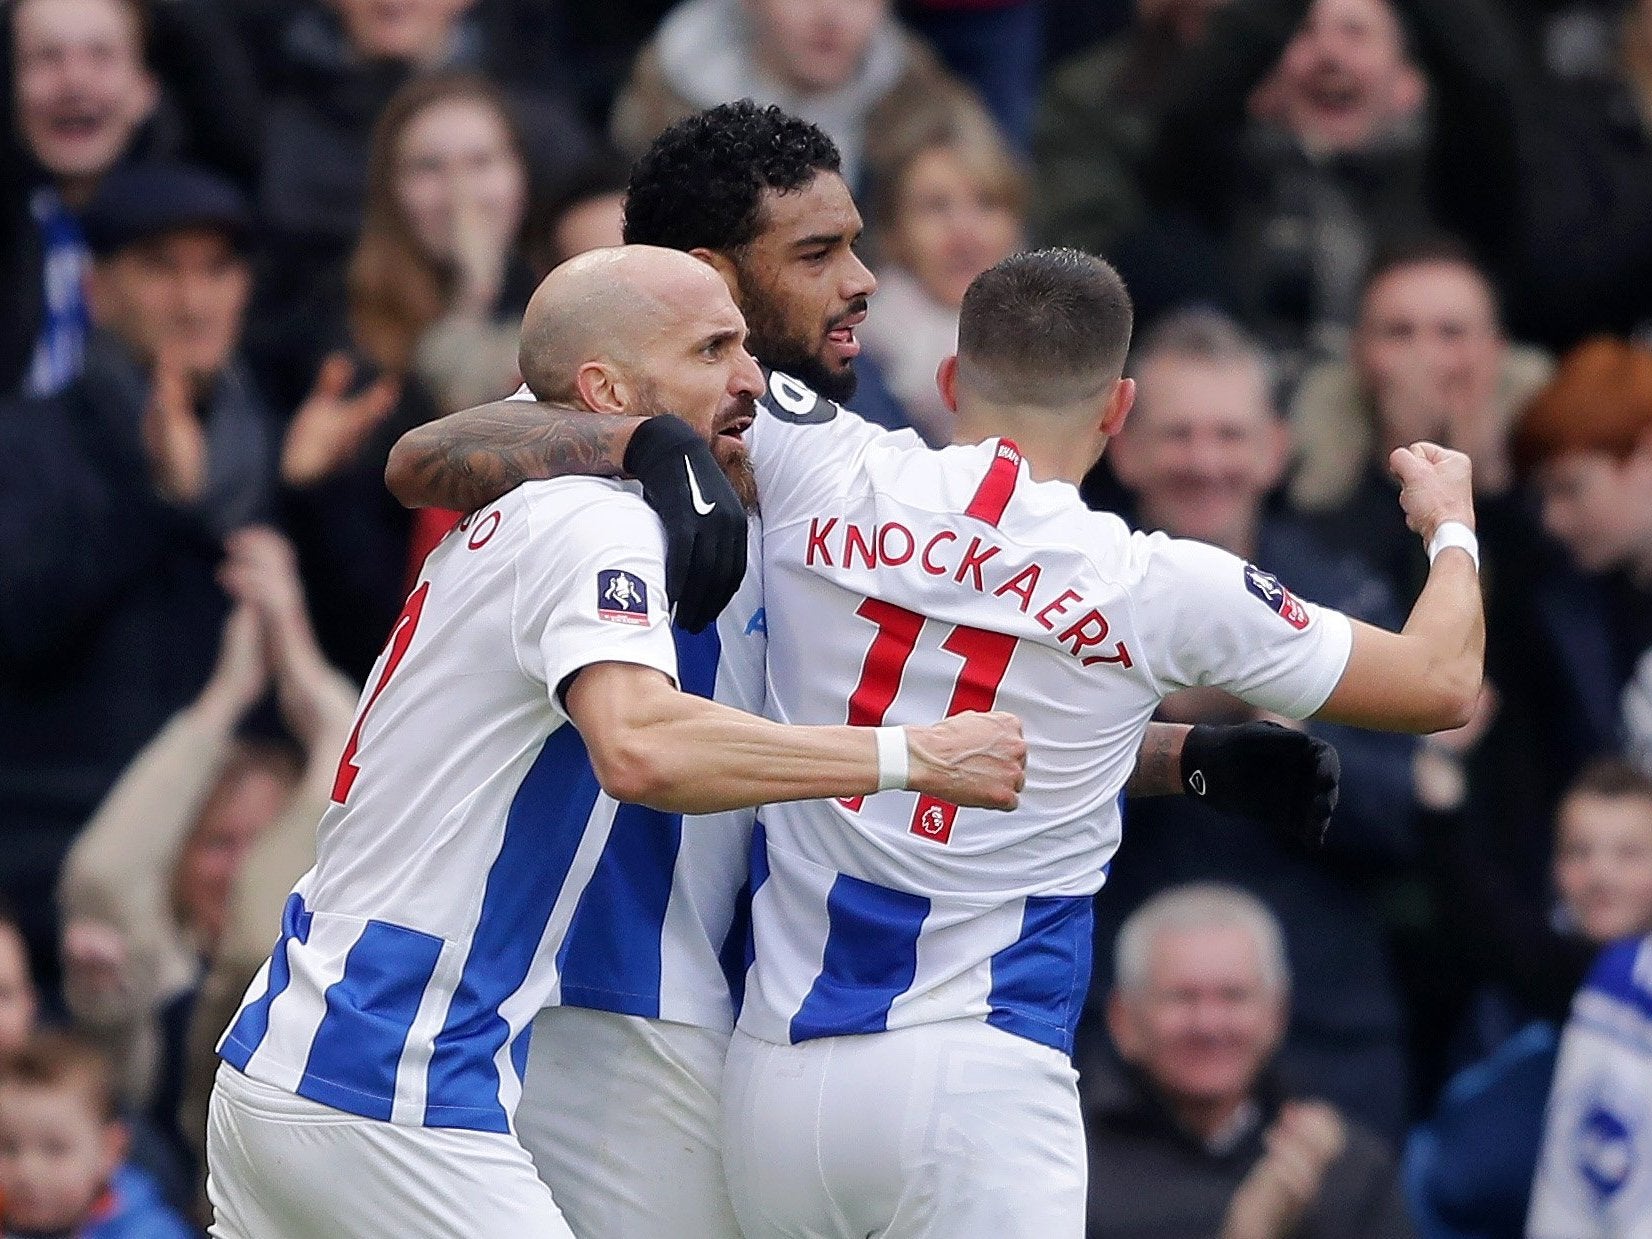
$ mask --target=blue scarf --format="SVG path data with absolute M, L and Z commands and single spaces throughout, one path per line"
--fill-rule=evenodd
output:
M 54 189 L 42 187 L 33 196 L 30 207 L 41 233 L 43 244 L 44 321 L 24 387 L 27 395 L 46 396 L 57 393 L 80 373 L 90 323 L 83 284 L 90 258 L 79 222 Z

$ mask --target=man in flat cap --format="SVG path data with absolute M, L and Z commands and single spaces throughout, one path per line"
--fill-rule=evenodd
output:
M 94 325 L 81 375 L 55 396 L 0 406 L 0 857 L 0 891 L 16 903 L 37 958 L 49 960 L 50 894 L 66 846 L 127 763 L 173 713 L 196 695 L 209 674 L 228 605 L 214 578 L 225 534 L 267 516 L 272 506 L 277 445 L 275 425 L 237 356 L 251 276 L 244 250 L 251 214 L 238 189 L 211 173 L 184 165 L 145 165 L 119 169 L 105 177 L 81 218 L 93 260 L 86 291 Z

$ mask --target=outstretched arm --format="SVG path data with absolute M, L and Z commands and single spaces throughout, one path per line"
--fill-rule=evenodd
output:
M 874 727 L 790 726 L 769 721 L 677 690 L 661 672 L 638 664 L 605 662 L 583 668 L 566 691 L 566 708 L 587 746 L 599 783 L 615 799 L 672 812 L 702 814 L 783 801 L 866 795 L 878 792 L 884 771 Z M 1018 719 L 1003 713 L 963 713 L 928 727 L 903 727 L 907 776 L 900 785 L 955 804 L 1002 809 L 1014 808 L 1023 783 L 1026 749 Z

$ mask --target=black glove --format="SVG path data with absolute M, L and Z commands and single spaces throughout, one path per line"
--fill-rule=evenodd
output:
M 690 632 L 700 632 L 714 621 L 733 596 L 745 576 L 747 554 L 747 519 L 742 503 L 716 461 L 709 444 L 685 422 L 670 414 L 647 418 L 634 430 L 622 461 L 626 473 L 641 483 L 644 497 L 661 519 L 666 539 L 666 590 L 676 607 L 675 622 Z
M 1335 747 L 1308 734 L 1265 721 L 1233 725 L 1194 725 L 1186 738 L 1180 759 L 1183 791 L 1212 807 L 1263 823 L 1277 834 L 1313 848 L 1322 846 L 1339 793 L 1340 759 Z

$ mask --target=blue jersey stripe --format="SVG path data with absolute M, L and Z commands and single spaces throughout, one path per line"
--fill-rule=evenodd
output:
M 243 1071 L 267 1034 L 271 1004 L 287 987 L 291 979 L 288 948 L 291 941 L 307 942 L 313 918 L 305 907 L 302 896 L 295 892 L 288 896 L 283 908 L 280 934 L 272 952 L 265 993 L 243 1008 L 221 1050 L 222 1059 Z
M 347 955 L 342 977 L 325 991 L 325 1009 L 296 1092 L 309 1099 L 353 1113 L 387 1121 L 391 1118 L 398 1068 L 411 1027 L 444 945 L 439 937 L 381 921 L 369 920 Z
M 600 791 L 582 739 L 574 727 L 566 724 L 550 734 L 517 792 L 507 816 L 501 848 L 489 872 L 478 923 L 443 1029 L 436 1038 L 428 1076 L 426 1124 L 509 1132 L 508 1118 L 500 1100 L 500 1080 L 495 1058 L 511 1034 L 498 1006 L 523 985 L 538 952 L 543 931 L 558 900 Z
M 609 840 L 582 897 L 560 955 L 561 1003 L 650 1018 L 659 1017 L 661 970 L 661 938 L 682 832 L 682 816 L 624 803 L 616 811 Z
M 656 1019 L 660 1014 L 663 932 L 673 887 L 683 825 L 682 816 L 624 804 L 617 810 L 609 840 L 581 899 L 559 955 L 562 1003 Z M 682 690 L 710 699 L 714 693 L 721 646 L 715 623 L 699 635 L 673 629 Z
M 1093 897 L 1034 897 L 1026 898 L 1020 937 L 991 958 L 992 979 L 987 1024 L 1072 1054 L 1075 1030 L 1090 980 L 1093 944 Z
M 755 958 L 755 949 L 752 931 L 752 904 L 757 894 L 768 879 L 770 873 L 766 847 L 766 829 L 761 820 L 755 820 L 749 850 L 749 866 L 747 879 L 738 893 L 730 932 L 723 945 L 719 961 L 729 984 L 734 1013 L 737 1019 L 743 1005 L 746 980 Z
M 816 1037 L 868 1033 L 885 1030 L 891 1003 L 911 986 L 916 974 L 918 939 L 931 906 L 928 898 L 886 888 L 840 873 L 827 897 L 828 933 L 821 971 L 790 1024 L 790 1036 L 794 1042 Z

